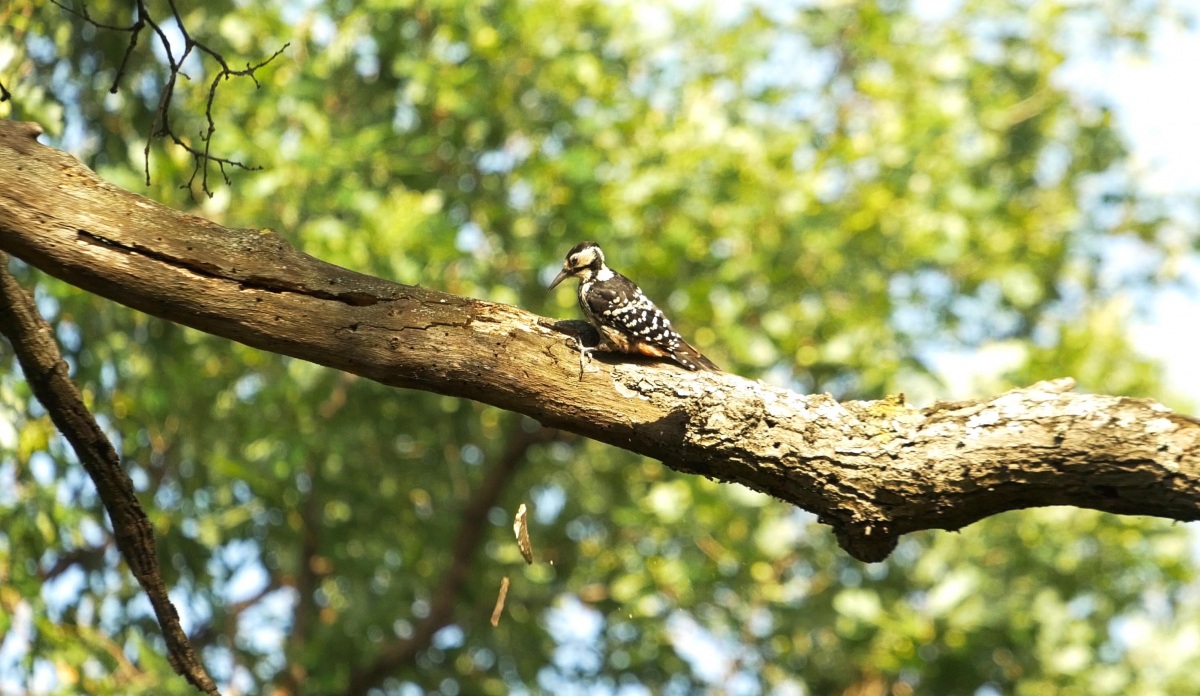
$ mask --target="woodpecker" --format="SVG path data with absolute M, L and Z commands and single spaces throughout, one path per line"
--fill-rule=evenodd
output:
M 562 270 L 548 286 L 552 290 L 568 277 L 577 277 L 580 281 L 578 288 L 579 305 L 588 322 L 595 327 L 600 335 L 600 344 L 595 348 L 584 348 L 580 343 L 582 371 L 583 359 L 595 350 L 637 354 L 668 359 L 691 371 L 706 370 L 719 371 L 718 367 L 689 344 L 671 328 L 670 322 L 631 280 L 607 267 L 602 249 L 595 242 L 581 242 L 567 253 Z

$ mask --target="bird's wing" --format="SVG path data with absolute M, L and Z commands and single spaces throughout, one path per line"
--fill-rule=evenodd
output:
M 634 352 L 660 357 L 668 357 L 689 370 L 705 369 L 719 371 L 718 367 L 686 342 L 671 326 L 670 322 L 659 308 L 631 281 L 618 274 L 613 280 L 594 284 L 587 296 L 587 301 L 592 314 L 601 322 L 627 337 Z

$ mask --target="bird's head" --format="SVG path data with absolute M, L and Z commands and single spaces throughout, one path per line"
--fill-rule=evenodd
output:
M 549 289 L 553 289 L 564 280 L 569 277 L 576 277 L 584 281 L 594 278 L 598 274 L 606 267 L 603 252 L 595 242 L 581 242 L 575 246 L 567 253 L 562 270 L 549 285 Z

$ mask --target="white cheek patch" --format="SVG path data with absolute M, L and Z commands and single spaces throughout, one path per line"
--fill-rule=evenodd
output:
M 599 272 L 595 276 L 597 280 L 602 281 L 606 281 L 612 279 L 615 273 L 606 267 L 602 267 Z

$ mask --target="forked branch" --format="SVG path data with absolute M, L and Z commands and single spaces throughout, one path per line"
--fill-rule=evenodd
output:
M 129 41 L 110 88 L 111 93 L 117 93 L 131 58 L 137 47 L 142 31 L 149 28 L 157 39 L 167 59 L 167 72 L 144 145 L 144 169 L 146 185 L 150 184 L 150 147 L 154 138 L 165 137 L 190 154 L 193 160 L 193 170 L 189 180 L 180 187 L 190 190 L 196 178 L 200 177 L 202 190 L 211 197 L 213 193 L 209 186 L 209 167 L 216 164 L 226 185 L 231 184 L 226 167 L 254 170 L 260 169 L 233 159 L 212 154 L 212 141 L 216 128 L 213 112 L 219 85 L 232 77 L 248 77 L 259 88 L 257 72 L 283 53 L 290 44 L 285 44 L 266 59 L 252 65 L 248 61 L 245 68 L 233 68 L 223 54 L 193 36 L 184 22 L 174 0 L 167 0 L 171 13 L 168 19 L 181 36 L 181 45 L 174 44 L 164 29 L 162 19 L 154 16 L 144 0 L 135 0 L 135 19 L 127 25 L 102 22 L 92 17 L 84 0 L 78 1 L 79 9 L 68 6 L 57 0 L 50 1 L 64 11 L 101 30 L 129 34 Z M 217 68 L 209 85 L 205 107 L 206 129 L 198 134 L 199 148 L 177 132 L 171 121 L 171 107 L 179 77 L 190 79 L 183 71 L 183 64 L 196 50 L 216 64 Z M 1 97 L 8 98 L 6 91 Z

